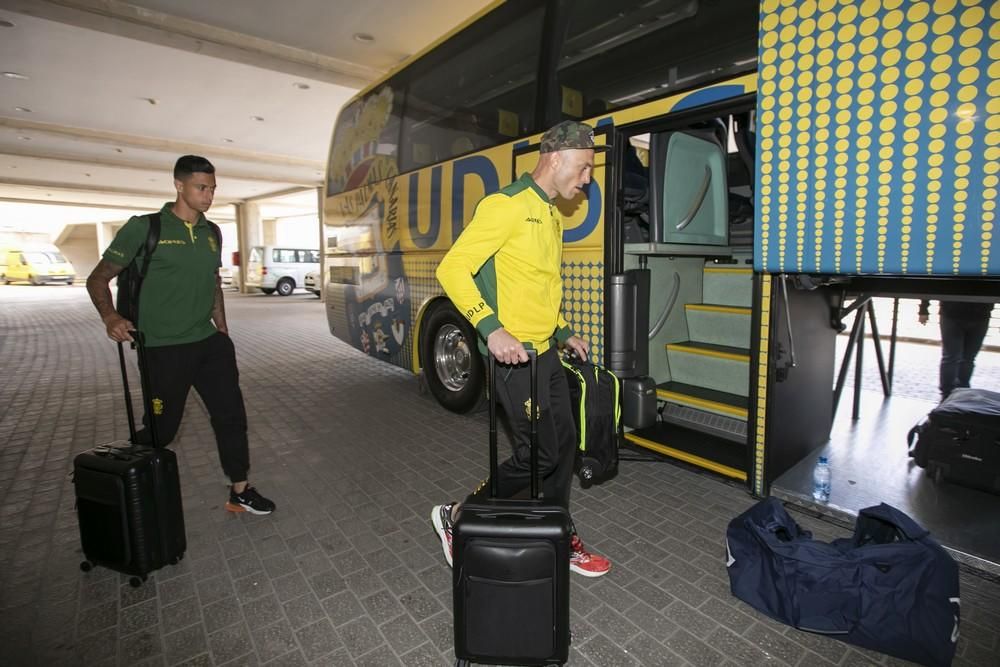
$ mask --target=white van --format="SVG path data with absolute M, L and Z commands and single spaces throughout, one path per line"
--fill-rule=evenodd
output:
M 319 251 L 315 249 L 306 249 L 284 248 L 272 246 L 253 246 L 249 254 L 246 272 L 246 286 L 258 288 L 266 294 L 277 293 L 282 296 L 291 295 L 296 287 L 305 287 L 305 275 L 311 271 L 318 271 L 320 267 Z

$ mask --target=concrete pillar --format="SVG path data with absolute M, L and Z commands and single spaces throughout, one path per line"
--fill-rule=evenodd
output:
M 239 278 L 240 293 L 247 293 L 246 280 L 246 268 L 250 248 L 257 245 L 263 245 L 263 233 L 261 221 L 259 204 L 252 202 L 236 204 L 237 244 L 240 255 Z
M 316 188 L 317 200 L 317 209 L 318 229 L 319 239 L 318 246 L 320 253 L 320 270 L 319 279 L 320 299 L 325 302 L 326 268 L 325 258 L 326 254 L 326 236 L 324 222 L 325 194 L 324 187 L 320 186 Z

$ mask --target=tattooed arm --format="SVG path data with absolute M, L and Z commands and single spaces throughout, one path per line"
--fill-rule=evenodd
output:
M 133 340 L 129 332 L 136 329 L 132 323 L 117 313 L 113 304 L 112 296 L 108 282 L 122 271 L 124 267 L 102 259 L 87 278 L 86 285 L 89 295 L 106 327 L 107 334 L 111 339 L 121 342 Z
M 216 279 L 216 283 L 214 301 L 212 312 L 212 319 L 218 331 L 224 334 L 228 335 L 228 328 L 226 318 L 223 293 L 221 285 L 221 277 L 217 272 Z

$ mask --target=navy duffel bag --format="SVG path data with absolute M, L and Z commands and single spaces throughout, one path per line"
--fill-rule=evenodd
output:
M 949 665 L 954 655 L 959 631 L 960 605 L 958 567 L 950 555 L 907 515 L 885 503 L 860 510 L 853 536 L 826 543 L 812 539 L 811 533 L 800 528 L 777 499 L 770 496 L 730 522 L 727 531 L 727 567 L 733 594 L 768 616 L 799 629 L 828 635 L 849 643 L 927 665 Z

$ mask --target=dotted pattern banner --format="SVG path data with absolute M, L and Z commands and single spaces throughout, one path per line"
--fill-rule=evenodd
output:
M 815 272 L 839 274 L 1000 275 L 1000 253 L 993 250 L 1000 162 L 1000 1 L 961 0 L 762 0 L 760 20 L 755 247 L 755 269 L 770 272 Z
M 563 261 L 564 289 L 564 316 L 574 332 L 590 344 L 590 356 L 593 363 L 604 364 L 604 306 L 603 301 L 604 291 L 603 286 L 604 266 L 602 261 Z

